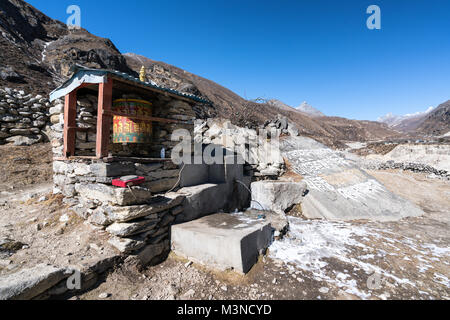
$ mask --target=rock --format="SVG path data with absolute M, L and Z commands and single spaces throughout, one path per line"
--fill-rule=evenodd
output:
M 101 293 L 98 297 L 101 299 L 106 299 L 110 297 L 112 295 L 108 293 Z
M 228 291 L 228 287 L 226 286 L 221 286 L 221 290 L 222 290 L 226 292 Z
M 195 294 L 195 290 L 191 289 L 190 290 L 186 292 L 183 296 L 184 297 L 188 298 L 192 298 Z
M 136 169 L 133 163 L 95 163 L 90 165 L 90 170 L 95 176 L 102 177 L 118 177 L 136 174 Z
M 165 178 L 167 179 L 155 180 L 157 181 L 146 182 L 146 183 L 142 185 L 144 186 L 154 193 L 158 193 L 162 192 L 167 191 L 173 188 L 178 181 L 178 178 Z
M 261 170 L 259 171 L 261 172 L 254 174 L 257 176 L 279 176 L 280 174 L 280 169 L 276 167 L 272 166 Z
M 294 123 L 290 122 L 289 121 L 288 128 L 288 133 L 292 136 L 299 136 L 300 134 L 300 132 L 298 128 Z
M 50 117 L 50 121 L 52 124 L 56 124 L 60 123 L 60 116 L 59 114 L 55 114 Z
M 63 223 L 66 222 L 68 222 L 70 220 L 70 216 L 69 218 L 68 214 L 64 214 L 60 217 L 59 221 Z
M 104 216 L 108 221 L 115 222 L 127 222 L 136 219 L 153 215 L 180 205 L 186 197 L 175 193 L 167 194 L 163 197 L 158 198 L 158 201 L 155 200 L 146 205 L 130 206 L 104 206 L 97 209 L 99 211 L 101 211 Z
M 293 182 L 271 181 L 259 181 L 251 184 L 252 198 L 252 208 L 256 209 L 271 210 L 280 213 L 284 213 L 289 208 L 296 204 L 302 203 L 304 194 L 307 189 L 306 183 L 302 182 Z M 262 204 L 263 208 L 260 207 Z
M 162 170 L 158 171 L 155 171 L 147 173 L 146 178 L 146 179 L 151 181 L 154 180 L 160 180 L 165 178 L 169 178 L 178 177 L 179 173 L 180 175 L 180 170 Z
M 57 104 L 57 105 L 49 109 L 49 114 L 52 115 L 58 115 L 63 113 L 64 111 L 64 105 L 62 104 Z
M 319 292 L 325 294 L 327 294 L 329 292 L 329 288 L 323 287 L 319 289 Z
M 0 79 L 7 81 L 9 81 L 15 83 L 23 83 L 25 82 L 24 77 L 15 71 L 10 67 L 9 66 L 5 67 L 1 66 L 0 69 Z
M 12 143 L 16 146 L 29 146 L 38 143 L 42 141 L 42 136 L 14 136 L 6 139 L 7 142 Z
M 132 239 L 124 238 L 113 237 L 107 242 L 113 246 L 122 253 L 130 253 L 139 249 L 145 246 L 145 242 L 143 241 L 136 240 Z
M 151 200 L 152 196 L 151 192 L 148 189 L 140 187 L 124 188 L 118 188 L 101 184 L 89 183 L 91 184 L 76 184 L 75 189 L 82 197 L 93 200 L 97 200 L 105 204 L 109 203 L 113 205 L 126 206 L 142 204 L 146 203 Z
M 114 223 L 105 230 L 116 236 L 125 237 L 152 230 L 155 228 L 159 221 L 158 219 L 144 219 L 138 222 L 122 223 Z
M 70 276 L 71 271 L 67 269 L 50 266 L 44 264 L 40 264 L 30 269 L 25 269 L 10 275 L 0 277 L 0 300 L 28 300 L 37 296 L 57 284 L 57 283 Z
M 141 266 L 145 266 L 149 264 L 151 260 L 160 255 L 165 251 L 171 250 L 170 249 L 170 244 L 168 240 L 165 241 L 158 244 L 151 245 L 147 245 L 143 250 L 139 252 L 138 256 Z

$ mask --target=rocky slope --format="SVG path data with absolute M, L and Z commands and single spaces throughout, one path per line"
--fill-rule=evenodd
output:
M 444 135 L 450 132 L 450 100 L 440 105 L 428 115 L 418 128 L 418 131 L 426 134 L 433 135 Z
M 411 132 L 417 129 L 419 125 L 423 122 L 429 113 L 433 111 L 434 107 L 431 107 L 425 111 L 421 112 L 417 112 L 412 114 L 407 114 L 402 116 L 398 116 L 391 113 L 389 113 L 384 116 L 377 119 L 377 121 L 387 124 L 390 128 L 404 132 Z
M 2 63 L 0 67 L 0 87 L 10 87 L 24 90 L 29 93 L 46 95 L 69 76 L 69 69 L 72 64 L 76 63 L 90 67 L 113 69 L 132 74 L 136 76 L 143 64 L 148 70 L 148 77 L 159 84 L 181 91 L 195 94 L 209 99 L 213 104 L 219 117 L 226 118 L 239 125 L 255 126 L 267 120 L 273 120 L 280 114 L 287 117 L 298 125 L 301 134 L 316 138 L 329 145 L 334 145 L 339 140 L 353 140 L 382 139 L 397 134 L 383 124 L 372 122 L 323 117 L 313 118 L 298 110 L 286 108 L 275 108 L 270 104 L 247 101 L 230 90 L 214 82 L 165 63 L 156 61 L 131 53 L 122 55 L 110 40 L 98 37 L 84 30 L 70 30 L 62 23 L 46 16 L 22 0 L 1 0 L 0 5 L 0 59 Z
M 423 134 L 428 135 L 437 136 L 444 135 L 450 131 L 450 100 L 443 103 L 436 108 L 431 107 L 423 112 L 419 112 L 402 116 L 397 116 L 390 113 L 378 119 L 378 121 L 386 124 L 392 129 L 407 133 Z
M 0 87 L 8 86 L 24 89 L 28 92 L 33 93 L 47 94 L 66 79 L 70 66 L 75 63 L 98 68 L 109 68 L 130 73 L 134 73 L 126 64 L 125 59 L 110 40 L 97 37 L 82 29 L 70 31 L 65 24 L 50 18 L 22 0 L 1 0 L 0 5 L 0 31 L 2 35 L 0 39 L 0 59 L 2 63 L 0 67 Z

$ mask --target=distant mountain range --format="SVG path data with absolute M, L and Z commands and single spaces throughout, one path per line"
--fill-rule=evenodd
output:
M 381 122 L 386 124 L 392 128 L 403 132 L 407 132 L 414 131 L 426 117 L 429 113 L 433 111 L 434 107 L 429 107 L 427 110 L 410 114 L 402 115 L 403 116 L 397 115 L 392 114 L 394 113 L 389 113 L 377 119 L 377 121 Z
M 47 95 L 70 76 L 70 68 L 74 63 L 93 68 L 112 69 L 127 73 L 137 77 L 142 66 L 146 67 L 148 80 L 152 80 L 159 85 L 200 96 L 210 100 L 216 113 L 208 115 L 231 119 L 244 114 L 252 113 L 247 119 L 260 124 L 276 118 L 278 114 L 282 114 L 297 125 L 301 134 L 313 138 L 330 146 L 338 146 L 344 141 L 355 141 L 378 140 L 398 136 L 398 132 L 390 128 L 386 124 L 373 121 L 359 121 L 336 117 L 328 117 L 305 102 L 295 109 L 277 100 L 264 103 L 254 103 L 244 99 L 232 91 L 212 81 L 189 72 L 180 68 L 133 53 L 122 54 L 111 40 L 95 36 L 86 30 L 69 30 L 65 24 L 50 18 L 22 0 L 0 0 L 0 87 L 20 88 L 30 93 Z M 445 110 L 440 115 L 445 123 L 447 114 Z M 429 128 L 426 122 L 421 123 Z
M 286 104 L 281 101 L 275 99 L 271 99 L 273 100 L 268 101 L 269 104 L 279 109 L 287 111 L 296 111 L 306 115 L 310 117 L 323 117 L 325 116 L 322 112 L 308 104 L 305 100 L 302 104 L 295 108 L 290 106 Z
M 450 100 L 435 108 L 431 107 L 424 111 L 400 116 L 389 113 L 382 117 L 378 118 L 378 122 L 386 124 L 391 128 L 398 131 L 406 133 L 419 133 L 437 136 L 447 134 L 450 130 Z
M 309 115 L 313 117 L 321 117 L 325 116 L 322 112 L 315 108 L 310 105 L 305 101 L 299 106 L 295 109 L 297 110 L 304 113 Z

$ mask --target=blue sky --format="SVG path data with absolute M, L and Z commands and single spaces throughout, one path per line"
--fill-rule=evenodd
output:
M 95 35 L 110 38 L 122 53 L 133 52 L 174 65 L 214 81 L 249 99 L 258 97 L 275 98 L 295 107 L 305 101 L 327 114 L 354 119 L 373 120 L 389 112 L 400 114 L 421 111 L 450 99 L 450 1 L 446 0 L 335 1 L 329 0 L 288 1 L 218 0 L 201 1 L 147 0 L 29 0 L 28 2 L 51 17 L 65 22 L 67 18 L 66 9 L 71 4 L 79 5 L 82 12 L 82 26 Z M 367 7 L 374 4 L 381 8 L 381 30 L 370 30 L 366 27 Z

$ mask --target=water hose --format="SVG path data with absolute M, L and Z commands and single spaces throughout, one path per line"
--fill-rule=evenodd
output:
M 235 181 L 244 186 L 244 188 L 250 193 L 250 197 L 252 193 L 250 189 L 241 181 L 236 179 Z M 259 202 L 255 200 L 251 200 L 251 202 L 255 202 L 256 203 L 260 206 L 262 211 L 266 211 L 266 209 L 264 209 L 264 205 L 263 207 Z

